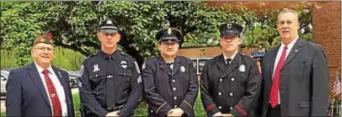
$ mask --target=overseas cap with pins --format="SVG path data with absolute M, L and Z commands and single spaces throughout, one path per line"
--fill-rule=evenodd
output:
M 39 43 L 43 43 L 53 45 L 53 39 L 52 41 L 53 36 L 52 33 L 45 33 L 39 36 L 34 40 L 33 45 L 35 45 Z
M 160 30 L 159 30 L 156 35 L 155 37 L 159 42 L 166 41 L 177 41 L 178 43 L 182 43 L 183 39 L 182 41 L 182 36 L 181 32 L 177 29 L 173 28 L 165 28 Z
M 110 19 L 106 19 L 108 20 L 103 21 L 99 29 L 100 32 L 110 33 L 114 33 L 119 32 L 119 29 L 117 24 L 111 20 Z
M 227 36 L 236 36 L 240 37 L 241 31 L 242 33 L 243 27 L 241 25 L 233 23 L 227 23 L 229 24 L 224 24 L 220 26 L 219 31 L 220 29 L 220 37 Z

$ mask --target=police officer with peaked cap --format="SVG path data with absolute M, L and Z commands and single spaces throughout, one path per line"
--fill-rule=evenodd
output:
M 144 97 L 148 105 L 148 116 L 151 117 L 180 116 L 184 117 L 191 116 L 195 116 L 194 111 L 194 105 L 198 92 L 198 81 L 196 71 L 191 60 L 182 56 L 177 56 L 177 54 L 182 38 L 181 32 L 177 29 L 173 28 L 166 28 L 161 30 L 156 34 L 156 38 L 158 41 L 158 48 L 160 51 L 160 56 L 151 58 L 145 61 L 143 65 L 142 71 L 142 75 L 144 87 Z
M 217 56 L 212 59 L 207 61 L 203 69 L 201 76 L 201 96 L 204 107 L 208 116 L 251 116 L 254 111 L 256 104 L 257 98 L 260 91 L 261 80 L 255 60 L 238 52 L 238 48 L 242 42 L 240 35 L 244 27 L 234 23 L 228 23 L 220 26 L 220 43 L 222 54 Z
M 133 116 L 135 108 L 137 107 L 141 99 L 142 95 L 142 86 L 140 73 L 139 68 L 137 64 L 133 58 L 117 50 L 117 44 L 120 40 L 121 36 L 118 26 L 113 21 L 108 19 L 103 22 L 100 27 L 97 36 L 101 44 L 101 49 L 95 54 L 85 59 L 81 67 L 82 75 L 79 79 L 79 86 L 83 116 L 120 116 L 124 117 L 129 116 Z

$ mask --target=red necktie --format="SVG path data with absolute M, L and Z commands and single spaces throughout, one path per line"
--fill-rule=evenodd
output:
M 280 58 L 278 62 L 275 70 L 274 75 L 272 86 L 270 94 L 270 103 L 273 109 L 278 103 L 279 101 L 278 93 L 279 95 L 279 87 L 280 75 L 280 71 L 283 66 L 283 65 L 285 61 L 286 56 L 287 46 L 285 46 L 283 50 Z
M 43 72 L 45 79 L 46 85 L 48 89 L 49 93 L 49 96 L 51 101 L 51 105 L 53 108 L 53 116 L 62 116 L 61 104 L 60 103 L 56 90 L 48 74 L 50 72 L 47 70 L 43 70 Z

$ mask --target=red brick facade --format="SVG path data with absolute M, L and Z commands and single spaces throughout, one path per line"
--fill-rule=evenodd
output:
M 180 49 L 178 53 L 179 55 L 184 56 L 190 58 L 212 58 L 222 53 L 220 47 L 218 46 L 214 46 L 216 47 L 202 47 L 186 48 Z M 243 48 L 239 51 L 247 55 L 251 56 L 251 52 L 255 51 L 257 49 L 251 48 Z
M 341 5 L 340 1 L 335 1 L 337 2 L 329 2 L 315 8 L 313 14 L 313 41 L 318 44 L 322 45 L 325 51 L 325 53 L 327 57 L 328 65 L 330 73 L 330 77 L 329 79 L 331 92 L 335 80 L 336 74 L 337 73 L 341 74 Z M 332 94 L 332 92 L 329 93 Z

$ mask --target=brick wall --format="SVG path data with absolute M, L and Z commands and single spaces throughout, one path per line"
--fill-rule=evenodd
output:
M 178 55 L 184 56 L 190 58 L 212 58 L 222 53 L 220 47 L 218 46 L 214 46 L 216 47 L 201 47 L 187 48 L 183 48 L 179 50 Z M 250 56 L 252 51 L 257 50 L 254 48 L 244 48 L 240 49 L 240 52 L 246 54 Z
M 341 73 L 341 62 L 340 64 L 341 58 L 341 5 L 340 1 L 335 1 L 337 2 L 328 2 L 320 6 L 315 8 L 313 14 L 313 40 L 314 42 L 323 46 L 325 53 L 327 57 L 328 65 L 330 73 L 329 81 L 330 83 L 330 89 L 332 89 L 334 83 L 333 82 L 335 81 L 336 73 Z M 331 91 L 333 90 L 330 90 L 330 97 L 332 93 Z

